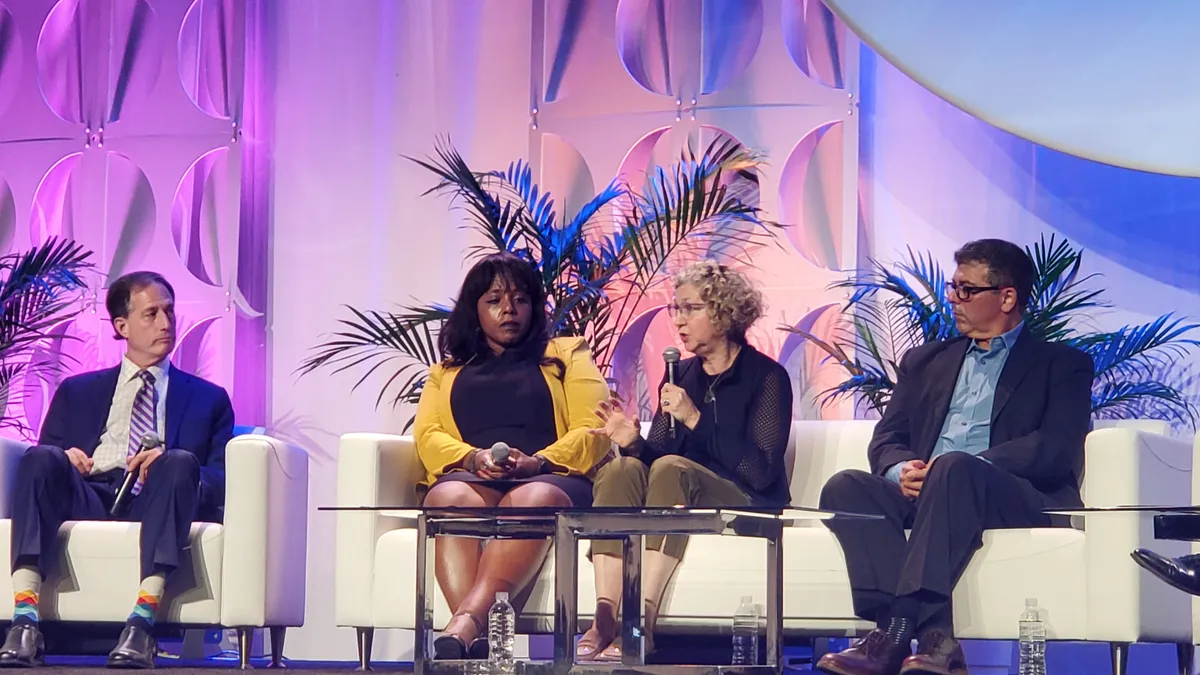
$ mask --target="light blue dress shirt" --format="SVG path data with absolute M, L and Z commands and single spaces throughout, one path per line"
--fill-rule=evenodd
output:
M 1023 322 L 1010 331 L 992 339 L 986 351 L 972 340 L 959 373 L 944 423 L 930 460 L 948 452 L 965 452 L 976 456 L 990 447 L 990 430 L 995 390 L 1007 359 L 1023 327 Z M 903 461 L 887 469 L 886 478 L 898 484 Z

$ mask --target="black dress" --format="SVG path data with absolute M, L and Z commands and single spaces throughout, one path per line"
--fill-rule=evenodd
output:
M 490 448 L 498 441 L 531 456 L 558 441 L 553 400 L 538 359 L 523 356 L 515 350 L 507 350 L 501 354 L 478 358 L 464 366 L 454 379 L 450 396 L 451 409 L 462 440 L 475 448 Z M 516 479 L 485 479 L 463 470 L 457 470 L 439 477 L 435 483 L 459 481 L 481 484 L 504 493 L 522 484 L 539 482 L 551 484 L 566 493 L 575 507 L 589 507 L 592 500 L 592 483 L 586 477 L 545 474 Z
M 791 428 L 793 394 L 788 373 L 782 365 L 750 346 L 744 345 L 730 368 L 715 377 L 705 372 L 699 359 L 694 357 L 680 361 L 676 383 L 685 390 L 701 414 L 700 421 L 692 431 L 677 423 L 674 439 L 669 432 L 669 415 L 658 410 L 646 439 L 638 441 L 638 456 L 648 465 L 663 455 L 681 455 L 704 466 L 721 477 L 734 482 L 755 506 L 783 506 L 790 501 L 785 455 Z

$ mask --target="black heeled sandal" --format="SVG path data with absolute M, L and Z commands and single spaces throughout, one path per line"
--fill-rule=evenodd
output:
M 451 633 L 446 633 L 437 637 L 433 642 L 434 660 L 460 660 L 468 658 L 480 658 L 474 656 L 473 649 L 480 638 L 473 639 L 469 650 L 467 643 L 460 637 Z M 463 612 L 452 617 L 451 621 L 460 616 L 465 616 L 473 622 L 479 632 L 483 633 L 483 625 L 476 617 L 469 613 Z M 486 649 L 486 638 L 483 643 Z
M 487 635 L 482 635 L 472 641 L 468 649 L 469 658 L 474 659 L 480 659 L 485 660 L 489 658 L 490 652 L 490 645 Z

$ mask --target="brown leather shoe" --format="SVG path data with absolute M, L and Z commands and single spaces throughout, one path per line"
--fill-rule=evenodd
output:
M 908 644 L 896 645 L 888 640 L 885 632 L 877 629 L 872 631 L 864 638 L 856 642 L 849 648 L 837 654 L 826 654 L 816 663 L 815 669 L 835 675 L 897 675 L 903 662 L 911 653 Z
M 919 636 L 916 654 L 905 659 L 900 669 L 900 675 L 969 675 L 964 655 L 960 643 L 948 633 L 935 629 L 923 633 Z

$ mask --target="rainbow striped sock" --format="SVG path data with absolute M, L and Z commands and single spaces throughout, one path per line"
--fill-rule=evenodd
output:
M 37 623 L 40 618 L 38 606 L 42 579 L 40 574 L 36 569 L 29 566 L 20 566 L 15 569 L 12 575 L 12 584 L 14 592 L 14 608 L 13 621 L 14 625 L 26 623 Z
M 24 624 L 33 624 L 39 621 L 38 601 L 39 597 L 37 593 L 29 591 L 21 591 L 15 593 L 14 597 L 15 601 L 13 620 L 13 625 Z
M 127 624 L 135 624 L 147 630 L 151 629 L 154 625 L 157 610 L 165 589 L 165 577 L 161 575 L 153 575 L 143 579 L 136 604 L 128 619 Z

